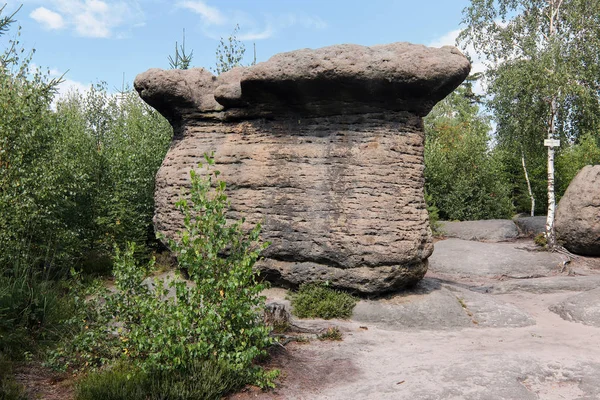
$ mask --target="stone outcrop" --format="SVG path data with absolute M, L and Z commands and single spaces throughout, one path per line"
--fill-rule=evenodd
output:
M 509 220 L 495 219 L 489 220 L 467 221 L 440 221 L 440 230 L 443 236 L 452 238 L 456 238 L 464 240 L 496 242 L 515 240 L 519 234 L 517 227 L 513 221 Z
M 173 143 L 156 177 L 155 229 L 171 238 L 181 227 L 181 218 L 173 205 L 189 183 L 189 170 L 203 159 L 203 153 L 214 151 L 218 168 L 227 184 L 234 219 L 243 214 L 249 222 L 263 222 L 262 238 L 271 242 L 257 266 L 269 279 L 295 285 L 311 281 L 329 281 L 332 286 L 368 293 L 379 293 L 414 284 L 423 277 L 427 269 L 427 260 L 433 249 L 423 193 L 423 152 L 424 138 L 422 119 L 435 104 L 460 84 L 471 70 L 468 60 L 453 46 L 437 49 L 404 43 L 379 46 L 338 45 L 316 50 L 302 50 L 276 55 L 267 61 L 248 68 L 235 68 L 216 77 L 201 68 L 184 71 L 152 69 L 136 77 L 135 88 L 143 99 L 170 120 L 175 132 Z
M 589 166 L 583 168 L 572 181 L 560 201 L 556 212 L 555 227 L 558 241 L 566 248 L 573 253 L 588 256 L 600 256 L 600 165 Z

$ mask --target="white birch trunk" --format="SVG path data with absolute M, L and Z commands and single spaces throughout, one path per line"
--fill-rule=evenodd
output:
M 554 225 L 555 215 L 555 204 L 554 181 L 554 154 L 555 156 L 554 146 L 548 146 L 548 186 L 547 190 L 548 194 L 548 205 L 546 227 L 546 233 L 547 247 L 552 250 L 556 245 L 556 241 Z M 548 132 L 548 139 L 555 139 L 555 120 L 557 113 L 556 97 L 551 100 L 551 113 Z
M 535 199 L 533 195 L 528 174 L 528 170 L 527 172 L 525 161 L 524 154 L 522 151 L 522 164 L 526 181 L 528 189 L 528 191 L 531 201 L 531 217 L 534 217 L 535 207 Z
M 551 249 L 555 247 L 556 243 L 555 232 L 554 228 L 555 210 L 554 178 L 554 147 L 550 146 L 548 148 L 548 205 L 546 225 L 546 233 L 547 247 Z M 549 134 L 549 139 L 553 139 L 553 135 Z
M 555 153 L 554 148 L 551 144 L 548 148 L 548 205 L 546 225 L 546 233 L 547 247 L 552 250 L 556 245 L 556 239 L 554 226 L 555 214 L 554 172 L 554 157 Z M 547 0 L 550 6 L 549 21 L 549 33 L 550 45 L 552 41 L 556 33 L 560 10 L 563 0 Z M 555 122 L 558 110 L 557 103 L 557 96 L 553 96 L 550 102 L 550 116 L 548 128 L 548 139 L 554 139 L 556 127 Z M 553 65 L 552 74 L 555 73 L 555 69 L 556 65 Z

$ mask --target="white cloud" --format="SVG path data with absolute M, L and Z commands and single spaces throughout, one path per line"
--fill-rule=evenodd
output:
M 428 47 L 429 46 L 432 47 L 455 46 L 456 46 L 456 40 L 461 31 L 461 29 L 456 29 L 445 34 L 429 43 Z
M 267 39 L 272 36 L 273 36 L 274 32 L 273 28 L 271 26 L 267 26 L 263 31 L 249 31 L 238 35 L 236 39 L 243 41 L 251 41 Z
M 208 6 L 204 1 L 194 0 L 196 1 L 182 1 L 176 4 L 180 7 L 187 9 L 196 13 L 200 15 L 204 23 L 211 25 L 221 25 L 227 23 L 227 18 L 215 7 Z
M 54 25 L 54 29 L 58 29 L 60 20 L 60 27 L 68 27 L 74 30 L 79 36 L 101 38 L 115 37 L 115 30 L 126 25 L 131 27 L 143 25 L 143 14 L 136 0 L 47 0 L 47 4 L 52 10 L 44 7 L 40 7 L 30 14 L 33 19 L 47 26 L 51 21 Z
M 91 89 L 91 85 L 89 84 L 87 85 L 77 81 L 69 79 L 64 79 L 57 87 L 57 94 L 56 98 L 58 99 L 66 97 L 70 93 L 75 92 L 84 93 Z
M 300 26 L 307 29 L 323 29 L 327 27 L 327 23 L 318 16 L 314 16 L 294 14 L 285 14 L 287 15 L 278 16 L 272 19 L 280 22 L 281 27 L 290 27 L 296 25 Z
M 208 5 L 206 1 L 196 0 L 187 0 L 176 3 L 176 7 L 185 9 L 200 15 L 201 28 L 206 36 L 217 40 L 222 37 L 228 37 L 238 23 L 241 29 L 236 35 L 238 40 L 245 41 L 251 41 L 267 39 L 275 35 L 280 31 L 294 26 L 298 26 L 305 29 L 323 29 L 327 27 L 327 23 L 319 17 L 302 14 L 295 14 L 291 13 L 275 15 L 267 14 L 259 18 L 241 10 L 227 10 L 226 12 L 216 7 Z
M 30 17 L 43 25 L 48 29 L 54 30 L 55 29 L 62 29 L 65 24 L 62 15 L 52 11 L 44 7 L 39 7 L 30 13 Z

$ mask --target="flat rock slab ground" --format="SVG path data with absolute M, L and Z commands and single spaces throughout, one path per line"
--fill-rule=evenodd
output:
M 445 237 L 451 237 L 466 240 L 489 241 L 495 242 L 511 240 L 518 237 L 519 231 L 516 224 L 511 220 L 504 220 L 499 219 L 495 220 L 467 221 L 451 222 L 453 221 L 439 221 L 440 229 Z
M 360 301 L 350 321 L 299 320 L 297 325 L 324 328 L 335 325 L 345 334 L 342 342 L 312 340 L 308 344 L 292 343 L 275 354 L 271 365 L 281 368 L 283 377 L 278 388 L 270 392 L 251 390 L 235 395 L 231 399 L 344 399 L 517 400 L 600 399 L 600 288 L 600 259 L 578 257 L 565 265 L 566 257 L 555 253 L 532 251 L 531 240 L 506 243 L 481 243 L 450 239 L 436 243 L 429 274 L 413 290 L 377 299 Z M 283 289 L 271 289 L 267 294 L 270 301 L 287 303 Z
M 429 271 L 463 277 L 481 276 L 501 278 L 510 278 L 517 279 L 541 277 L 550 275 L 561 266 L 565 258 L 557 254 L 543 251 L 531 245 L 531 241 L 521 241 L 506 243 L 486 243 L 456 239 L 448 239 L 436 243 L 434 252 L 429 259 Z

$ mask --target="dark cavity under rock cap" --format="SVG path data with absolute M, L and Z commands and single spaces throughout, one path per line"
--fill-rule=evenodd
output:
M 262 238 L 272 243 L 257 266 L 269 279 L 295 285 L 315 281 L 327 281 L 333 286 L 365 293 L 380 293 L 415 284 L 427 271 L 427 260 L 433 249 L 424 196 L 423 160 L 424 138 L 422 119 L 436 103 L 458 86 L 469 73 L 470 63 L 457 49 L 449 47 L 438 49 L 404 43 L 379 46 L 339 45 L 316 50 L 302 50 L 276 55 L 266 62 L 247 68 L 235 68 L 216 77 L 202 68 L 184 71 L 152 69 L 136 77 L 135 87 L 142 98 L 169 119 L 175 130 L 175 138 L 156 178 L 155 229 L 173 239 L 182 226 L 182 218 L 174 205 L 184 188 L 189 188 L 189 170 L 202 161 L 204 153 L 213 151 L 222 177 L 227 183 L 231 209 L 229 216 L 236 219 L 244 215 L 250 223 L 263 222 Z

